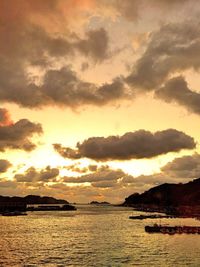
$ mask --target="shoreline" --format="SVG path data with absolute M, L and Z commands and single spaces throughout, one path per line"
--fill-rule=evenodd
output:
M 120 205 L 123 206 L 128 207 L 132 207 L 134 210 L 143 212 L 160 213 L 167 215 L 165 216 L 170 216 L 178 218 L 193 218 L 200 219 L 200 206 L 164 206 L 146 205 Z

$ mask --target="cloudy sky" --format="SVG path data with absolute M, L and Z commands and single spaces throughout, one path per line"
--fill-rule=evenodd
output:
M 176 183 L 185 182 L 200 177 L 199 127 L 200 123 L 200 81 L 199 77 L 200 59 L 200 2 L 195 0 L 34 0 L 0 0 L 0 170 L 0 195 L 20 195 L 34 194 L 47 195 L 66 199 L 71 202 L 88 202 L 95 200 L 118 203 L 132 193 L 146 190 L 153 186 L 168 182 Z

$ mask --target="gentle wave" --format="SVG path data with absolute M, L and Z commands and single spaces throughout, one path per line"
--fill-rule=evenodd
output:
M 160 219 L 138 221 L 129 219 L 129 215 L 139 214 L 129 208 L 115 207 L 109 206 L 105 207 L 99 206 L 82 205 L 75 211 L 65 212 L 65 211 L 31 212 L 25 217 L 0 217 L 0 266 L 4 267 L 22 266 L 26 267 L 45 266 L 51 267 L 58 266 L 93 266 L 97 267 L 116 266 L 174 266 L 200 266 L 200 235 L 177 235 L 149 234 L 144 232 L 144 225 L 154 222 L 159 222 Z M 162 219 L 162 223 L 168 223 L 173 225 L 182 224 L 199 225 L 200 222 L 193 219 Z

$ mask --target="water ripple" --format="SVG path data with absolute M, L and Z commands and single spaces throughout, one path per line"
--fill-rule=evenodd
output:
M 177 266 L 200 266 L 200 255 L 199 251 L 200 243 L 200 236 L 196 235 L 177 235 L 171 236 L 159 234 L 148 234 L 144 232 L 144 226 L 147 222 L 129 220 L 128 218 L 133 212 L 127 208 L 81 206 L 72 216 L 67 212 L 46 212 L 41 213 L 33 212 L 25 217 L 0 217 L 0 266 L 5 267 L 32 267 L 45 266 L 49 267 L 80 266 L 94 267 L 123 266 L 162 266 L 166 267 Z M 189 219 L 183 219 L 181 224 L 197 224 L 197 221 Z M 163 223 L 179 224 L 180 220 L 172 219 L 174 220 L 165 219 Z

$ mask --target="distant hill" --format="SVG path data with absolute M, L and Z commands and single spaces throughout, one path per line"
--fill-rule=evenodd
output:
M 0 203 L 3 202 L 23 202 L 27 204 L 68 204 L 69 202 L 65 200 L 57 199 L 56 199 L 52 197 L 45 196 L 43 197 L 35 195 L 27 195 L 29 196 L 21 197 L 16 197 L 0 196 Z
M 199 178 L 185 184 L 171 184 L 167 183 L 154 187 L 143 193 L 139 194 L 140 193 L 135 193 L 126 198 L 123 204 L 125 206 L 130 206 L 144 208 L 142 209 L 152 208 L 156 210 L 156 207 L 161 209 L 162 212 L 162 206 L 164 211 L 175 210 L 175 212 L 186 213 L 194 211 L 199 214 L 200 200 L 200 178 Z M 182 207 L 188 207 L 186 212 L 186 208 Z

